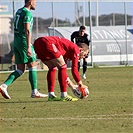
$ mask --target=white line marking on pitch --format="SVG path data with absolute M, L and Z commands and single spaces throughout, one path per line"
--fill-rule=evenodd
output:
M 110 118 L 112 117 L 108 118 L 104 118 L 100 117 L 98 118 L 94 118 L 90 117 L 84 118 L 80 117 L 82 118 L 78 118 L 72 117 L 74 118 L 70 117 L 66 117 L 62 118 L 60 117 L 57 117 L 53 118 L 1 118 L 0 120 L 11 120 L 9 121 L 16 120 L 131 120 L 129 119 L 133 120 L 133 118 Z
M 51 117 L 41 118 L 0 118 L 0 120 L 92 120 L 90 119 L 95 120 L 100 120 L 109 119 L 107 120 L 111 119 L 109 120 L 113 119 L 117 120 L 117 119 L 121 120 L 125 119 L 130 120 L 128 119 L 133 119 L 133 114 L 115 114 L 111 115 L 95 115 L 84 117 L 53 117 L 49 118 Z

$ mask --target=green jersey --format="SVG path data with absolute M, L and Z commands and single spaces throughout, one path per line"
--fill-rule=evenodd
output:
M 14 20 L 14 33 L 20 34 L 19 35 L 20 37 L 25 38 L 26 38 L 24 26 L 24 23 L 29 23 L 30 25 L 30 32 L 32 32 L 33 21 L 33 17 L 31 12 L 29 12 L 31 11 L 24 7 L 22 8 L 20 8 L 16 13 Z
M 26 39 L 25 29 L 24 25 L 25 23 L 29 23 L 30 25 L 30 32 L 32 32 L 33 22 L 33 17 L 31 11 L 24 7 L 22 8 L 20 8 L 16 13 L 14 20 L 14 48 L 15 58 L 15 62 L 16 64 L 20 64 L 32 62 L 36 60 L 36 57 L 33 46 L 31 44 L 32 55 L 33 56 L 29 57 L 27 55 L 27 47 L 28 47 Z

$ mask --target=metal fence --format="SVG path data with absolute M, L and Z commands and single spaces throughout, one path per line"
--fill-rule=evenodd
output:
M 105 0 L 104 1 L 100 0 L 101 1 L 95 0 L 83 0 L 85 1 L 75 0 L 68 1 L 62 0 L 48 0 L 50 1 L 44 0 L 37 0 L 37 4 L 36 9 L 35 11 L 32 11 L 34 18 L 35 16 L 34 23 L 34 28 L 33 26 L 34 31 L 32 37 L 32 42 L 38 37 L 44 35 L 48 35 L 48 27 L 58 27 L 69 26 L 67 27 L 83 25 L 90 26 L 93 26 L 91 17 L 95 15 L 95 20 L 93 20 L 94 24 L 94 26 L 99 26 L 99 16 L 103 15 L 112 14 L 112 19 L 109 20 L 110 25 L 116 26 L 114 25 L 118 22 L 116 22 L 116 14 L 124 14 L 124 16 L 123 20 L 125 21 L 125 26 L 127 23 L 127 15 L 132 15 L 133 7 L 133 2 L 130 0 L 125 0 L 127 1 L 122 0 L 112 1 L 114 0 L 109 1 Z M 11 42 L 13 42 L 13 28 L 11 24 L 13 20 L 14 15 L 17 9 L 18 9 L 24 5 L 24 1 L 18 0 L 4 0 L 0 1 L 0 56 L 4 56 L 9 53 L 11 49 L 10 46 Z M 90 22 L 89 25 L 87 25 L 88 20 Z M 45 23 L 39 23 L 41 22 L 39 21 L 43 22 Z

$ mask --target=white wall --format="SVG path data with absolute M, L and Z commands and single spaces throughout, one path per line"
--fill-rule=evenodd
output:
M 0 16 L 0 34 L 10 34 L 11 29 L 10 28 L 11 24 L 10 26 L 10 19 L 12 15 L 8 15 L 2 14 Z

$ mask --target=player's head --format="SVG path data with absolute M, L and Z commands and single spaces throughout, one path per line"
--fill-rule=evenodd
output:
M 80 49 L 80 58 L 85 58 L 89 52 L 89 46 L 85 43 L 80 43 L 79 47 Z
M 86 30 L 86 27 L 84 26 L 80 26 L 79 31 L 79 36 L 83 36 Z
M 30 10 L 35 10 L 36 6 L 36 0 L 25 0 L 25 5 L 27 8 L 28 6 Z

